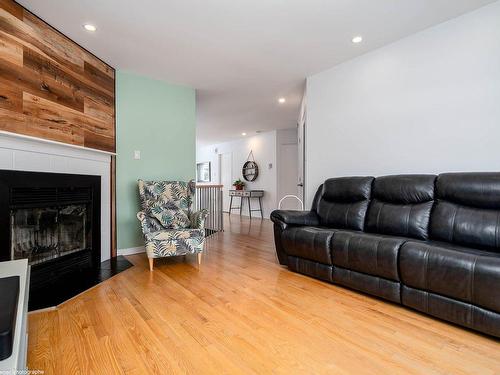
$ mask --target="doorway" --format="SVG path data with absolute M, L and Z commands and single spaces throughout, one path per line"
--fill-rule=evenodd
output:
M 284 144 L 280 145 L 279 157 L 278 180 L 278 186 L 279 190 L 278 195 L 279 199 L 287 195 L 299 196 L 298 177 L 298 157 L 299 151 L 296 143 L 291 143 L 289 144 Z M 289 198 L 282 201 L 281 209 L 290 210 L 300 210 L 301 206 L 297 199 Z

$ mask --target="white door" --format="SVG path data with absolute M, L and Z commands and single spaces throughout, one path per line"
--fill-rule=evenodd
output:
M 223 211 L 228 213 L 229 209 L 229 191 L 232 187 L 232 153 L 224 153 L 219 155 L 219 168 L 220 182 L 223 186 L 222 190 L 223 192 Z
M 282 144 L 280 147 L 280 155 L 278 175 L 279 180 L 279 194 L 278 199 L 280 200 L 286 195 L 294 195 L 298 196 L 300 190 L 297 183 L 298 181 L 298 148 L 296 143 L 291 144 Z M 288 198 L 282 202 L 281 209 L 285 209 L 300 210 L 301 208 L 300 204 L 296 199 Z

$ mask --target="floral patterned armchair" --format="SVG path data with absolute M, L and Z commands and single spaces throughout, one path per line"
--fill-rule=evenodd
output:
M 140 199 L 142 210 L 136 215 L 140 222 L 145 241 L 146 252 L 149 259 L 150 270 L 153 270 L 153 259 L 163 257 L 191 254 L 198 254 L 198 263 L 201 263 L 201 253 L 203 249 L 205 237 L 204 222 L 208 212 L 204 210 L 193 212 L 192 207 L 195 185 L 194 181 L 187 182 L 177 181 L 148 181 L 138 180 Z

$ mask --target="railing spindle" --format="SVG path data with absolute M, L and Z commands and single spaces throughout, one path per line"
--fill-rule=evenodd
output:
M 223 211 L 222 213 L 223 206 L 222 202 L 223 196 L 222 191 L 223 185 L 197 185 L 196 188 L 195 204 L 196 210 L 207 209 L 209 213 L 205 225 L 206 235 L 209 236 L 214 233 L 223 231 Z

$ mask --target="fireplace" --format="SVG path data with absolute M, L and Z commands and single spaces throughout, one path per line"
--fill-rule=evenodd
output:
M 12 204 L 10 208 L 10 247 L 12 260 L 27 258 L 30 265 L 35 266 L 70 254 L 92 249 L 91 245 L 93 232 L 91 216 L 92 208 L 92 188 L 72 189 L 49 189 L 53 191 L 35 188 L 20 189 L 12 188 L 11 193 L 11 202 L 21 201 L 21 204 Z M 54 195 L 54 202 L 47 202 L 46 207 L 25 207 L 25 204 L 34 205 L 26 202 L 38 202 L 40 193 Z M 58 202 L 58 194 L 66 194 L 76 200 L 68 203 Z M 77 203 L 81 196 L 81 203 Z
M 0 261 L 27 258 L 31 267 L 30 295 L 42 289 L 50 288 L 68 275 L 99 268 L 100 264 L 100 177 L 96 176 L 0 170 Z

